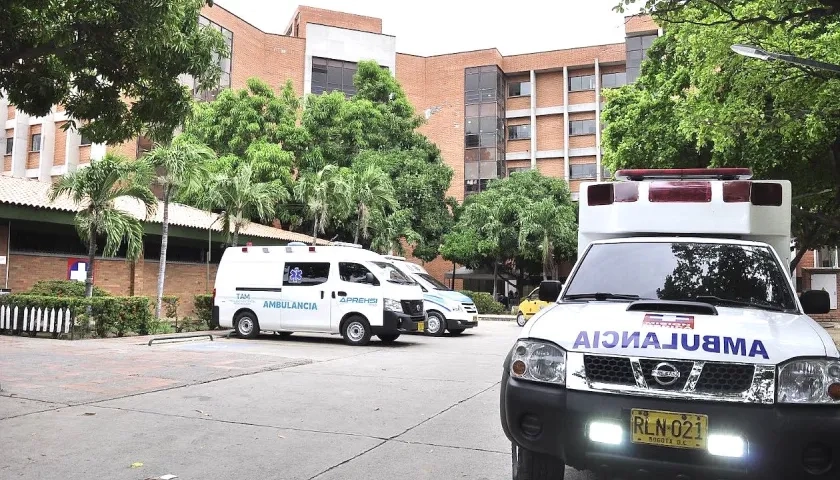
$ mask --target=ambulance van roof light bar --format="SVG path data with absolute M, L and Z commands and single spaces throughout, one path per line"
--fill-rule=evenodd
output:
M 615 174 L 616 180 L 624 180 L 639 181 L 649 179 L 707 179 L 730 180 L 746 180 L 752 177 L 751 169 L 747 168 L 686 168 L 682 169 L 628 169 L 618 170 Z

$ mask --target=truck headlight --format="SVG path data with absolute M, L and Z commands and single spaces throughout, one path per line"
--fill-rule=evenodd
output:
M 384 305 L 384 309 L 387 311 L 402 313 L 403 309 L 400 301 L 392 299 L 385 298 L 383 303 Z
M 455 312 L 459 312 L 463 310 L 461 304 L 457 303 L 455 305 L 454 303 L 451 309 L 451 310 Z
M 779 368 L 778 399 L 780 403 L 818 404 L 840 404 L 840 361 L 824 359 L 804 359 L 788 362 Z
M 562 348 L 547 342 L 536 340 L 518 340 L 514 347 L 511 359 L 510 373 L 513 377 L 526 380 L 564 385 L 566 374 L 566 352 Z

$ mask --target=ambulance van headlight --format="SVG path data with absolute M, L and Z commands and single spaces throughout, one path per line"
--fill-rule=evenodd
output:
M 389 311 L 400 313 L 404 312 L 400 301 L 392 299 L 384 298 L 384 310 Z
M 565 385 L 566 369 L 566 352 L 562 348 L 547 342 L 536 340 L 518 340 L 514 347 L 511 359 L 510 373 L 513 377 L 525 380 L 562 385 Z
M 780 403 L 809 404 L 840 404 L 840 361 L 824 359 L 803 359 L 789 362 L 781 366 L 779 370 L 778 398 Z

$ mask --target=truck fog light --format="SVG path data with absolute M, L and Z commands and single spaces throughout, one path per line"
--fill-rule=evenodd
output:
M 708 452 L 713 455 L 718 456 L 731 457 L 736 458 L 743 457 L 745 453 L 745 442 L 740 436 L 716 434 L 713 434 L 708 436 Z
M 621 444 L 623 435 L 622 428 L 618 425 L 613 423 L 599 422 L 592 422 L 589 427 L 588 435 L 590 440 L 594 442 L 615 445 Z
M 840 400 L 840 383 L 832 383 L 828 388 L 828 394 L 831 399 L 836 400 L 834 401 Z
M 521 376 L 525 373 L 526 369 L 526 364 L 521 360 L 517 360 L 512 364 L 512 369 L 515 375 L 520 376 Z

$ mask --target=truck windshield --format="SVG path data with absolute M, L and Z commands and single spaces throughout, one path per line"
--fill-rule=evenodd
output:
M 439 281 L 430 275 L 425 273 L 417 273 L 416 275 L 424 280 L 433 286 L 437 290 L 448 291 L 452 290 L 450 288 Z
M 392 264 L 385 262 L 371 262 L 381 270 L 387 280 L 392 283 L 411 285 L 417 283 L 404 274 Z
M 796 311 L 796 303 L 786 275 L 769 248 L 748 245 L 676 242 L 634 242 L 630 243 L 596 244 L 589 249 L 565 291 L 563 300 L 600 300 L 604 299 L 630 301 L 637 298 L 682 301 L 698 301 L 722 306 L 756 308 L 781 311 Z

